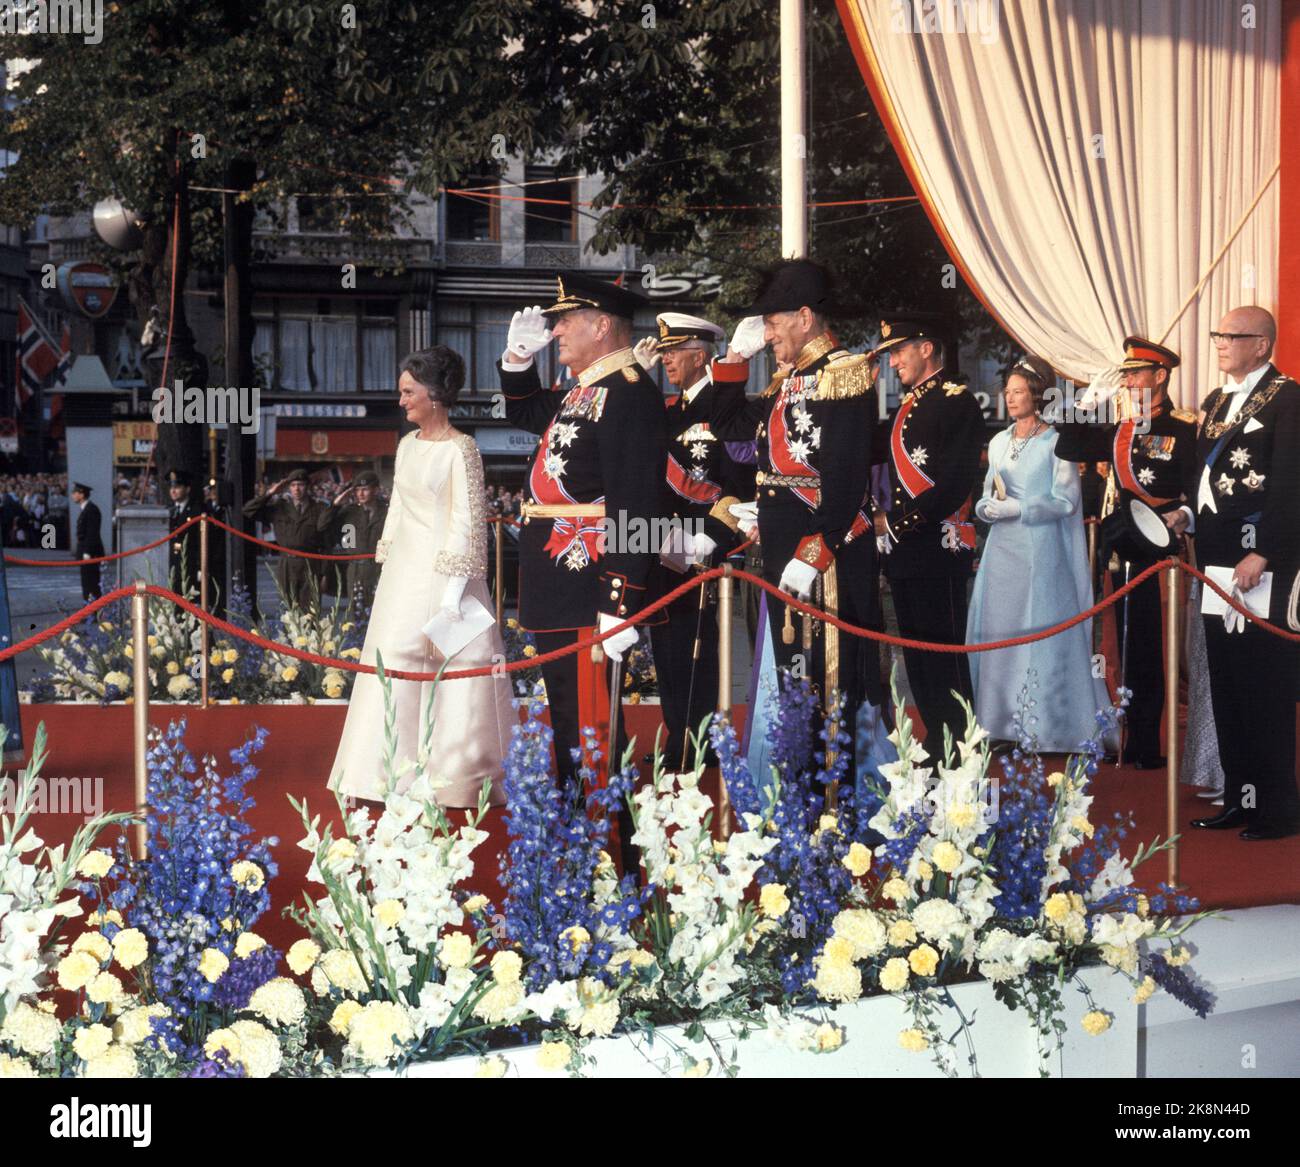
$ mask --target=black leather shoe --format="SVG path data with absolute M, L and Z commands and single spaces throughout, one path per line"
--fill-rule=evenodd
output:
M 1136 759 L 1132 762 L 1134 768 L 1140 770 L 1150 770 L 1165 769 L 1167 766 L 1167 758 L 1159 756 L 1149 756 Z
M 1287 838 L 1300 832 L 1294 827 L 1251 826 L 1240 832 L 1240 838 L 1247 841 L 1256 841 Z
M 1231 807 L 1212 817 L 1193 819 L 1191 825 L 1197 828 L 1213 830 L 1220 830 L 1243 826 L 1245 822 L 1244 812 L 1238 807 Z

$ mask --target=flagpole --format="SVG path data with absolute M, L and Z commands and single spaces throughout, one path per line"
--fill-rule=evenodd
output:
M 805 93 L 804 79 L 805 65 L 804 0 L 780 0 L 781 175 L 781 251 L 784 258 L 798 258 L 807 256 Z

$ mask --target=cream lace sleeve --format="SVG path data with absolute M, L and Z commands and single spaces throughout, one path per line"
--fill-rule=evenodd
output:
M 471 435 L 460 435 L 455 439 L 461 456 L 452 463 L 452 501 L 448 532 L 442 547 L 435 556 L 434 570 L 444 576 L 486 579 L 487 555 L 487 509 L 481 455 Z

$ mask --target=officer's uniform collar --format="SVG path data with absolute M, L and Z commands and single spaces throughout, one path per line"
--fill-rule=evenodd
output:
M 794 372 L 801 372 L 812 364 L 837 348 L 837 344 L 828 332 L 824 332 L 806 343 L 795 362 Z
M 636 359 L 632 347 L 625 347 L 601 358 L 585 369 L 578 376 L 578 384 L 585 389 L 601 378 L 635 363 Z

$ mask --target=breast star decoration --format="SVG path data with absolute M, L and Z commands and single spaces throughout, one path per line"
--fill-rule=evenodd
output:
M 1242 483 L 1248 490 L 1255 491 L 1261 490 L 1267 476 L 1258 474 L 1253 468 L 1249 474 L 1242 479 Z
M 792 457 L 800 461 L 805 461 L 810 453 L 810 447 L 808 441 L 801 439 L 795 439 L 788 443 L 789 451 Z
M 1215 485 L 1220 494 L 1229 495 L 1233 495 L 1233 488 L 1236 481 L 1225 473 L 1220 476 Z
M 911 460 L 919 467 L 924 466 L 928 460 L 928 453 L 925 447 L 921 446 L 916 446 L 909 453 Z
M 1231 465 L 1237 469 L 1241 469 L 1248 465 L 1250 461 L 1250 452 L 1243 447 L 1238 447 L 1231 451 L 1230 456 Z
M 707 454 L 707 445 L 703 442 L 694 442 L 690 448 L 691 457 L 696 460 L 702 460 L 706 458 Z
M 1137 477 L 1140 483 L 1144 485 L 1151 485 L 1155 479 L 1155 473 L 1150 467 L 1143 467 L 1137 473 Z
M 566 466 L 566 459 L 555 451 L 546 453 L 543 464 L 543 470 L 547 477 L 553 480 L 557 480 L 563 476 Z
M 576 423 L 557 422 L 553 426 L 551 432 L 551 439 L 553 446 L 563 448 L 568 447 L 577 436 L 578 428 Z

